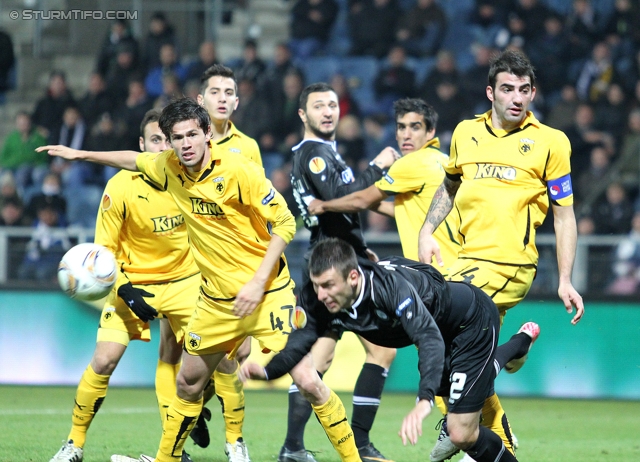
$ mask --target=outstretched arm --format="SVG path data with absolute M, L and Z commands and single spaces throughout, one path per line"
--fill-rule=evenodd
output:
M 461 179 L 453 179 L 446 175 L 444 180 L 435 193 L 424 223 L 420 231 L 418 249 L 420 262 L 431 264 L 434 254 L 440 267 L 444 264 L 441 256 L 439 246 L 433 237 L 433 233 L 447 216 L 453 207 L 454 199 L 461 183 Z
M 308 208 L 311 215 L 319 215 L 328 212 L 355 213 L 369 208 L 376 205 L 387 197 L 385 193 L 379 189 L 374 184 L 367 188 L 347 195 L 342 197 L 326 201 L 315 200 L 310 203 Z
M 582 298 L 573 286 L 571 282 L 572 271 L 575 258 L 577 241 L 577 230 L 575 216 L 573 206 L 561 206 L 553 204 L 552 208 L 554 215 L 554 224 L 556 239 L 556 248 L 559 273 L 559 283 L 558 294 L 563 302 L 568 313 L 572 313 L 575 306 L 576 313 L 571 322 L 574 325 L 578 323 L 584 314 L 584 306 Z
M 60 157 L 67 160 L 82 160 L 132 171 L 138 171 L 136 164 L 136 158 L 140 153 L 133 151 L 108 151 L 104 152 L 94 151 L 85 151 L 73 149 L 62 145 L 48 145 L 36 148 L 37 152 L 46 152 L 50 155 Z

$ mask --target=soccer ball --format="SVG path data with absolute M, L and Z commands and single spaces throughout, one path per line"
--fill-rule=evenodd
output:
M 117 263 L 112 252 L 102 245 L 91 243 L 82 243 L 71 248 L 63 257 L 58 266 L 58 280 L 61 287 L 71 298 L 89 301 L 98 300 L 106 296 L 112 290 L 117 278 Z

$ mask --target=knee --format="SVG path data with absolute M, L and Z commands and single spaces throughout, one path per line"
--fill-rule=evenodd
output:
M 296 374 L 291 374 L 297 387 L 301 394 L 312 404 L 316 405 L 324 403 L 328 397 L 328 390 L 326 386 L 322 381 L 315 370 L 310 370 L 308 371 L 300 372 Z
M 202 388 L 201 381 L 194 378 L 187 377 L 181 370 L 178 374 L 176 381 L 177 389 L 177 393 L 179 397 L 187 401 L 195 402 L 199 399 L 202 393 Z
M 97 355 L 92 358 L 91 365 L 94 372 L 99 375 L 106 375 L 110 376 L 113 372 L 118 364 L 119 358 L 111 357 L 107 355 Z
M 233 374 L 236 370 L 238 366 L 238 362 L 234 359 L 235 360 L 230 360 L 225 356 L 220 362 L 217 367 L 215 371 L 226 374 Z
M 453 426 L 449 425 L 448 430 L 451 441 L 454 445 L 462 450 L 466 450 L 472 446 L 476 441 L 478 437 L 478 427 L 471 428 L 460 426 Z

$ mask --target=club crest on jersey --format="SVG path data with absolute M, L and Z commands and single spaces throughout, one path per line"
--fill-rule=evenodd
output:
M 111 306 L 104 308 L 103 316 L 103 320 L 105 321 L 109 321 L 114 315 L 116 310 L 115 307 Z
M 521 138 L 519 142 L 519 152 L 524 156 L 530 154 L 533 150 L 534 145 L 535 141 L 527 138 Z
M 341 175 L 342 180 L 345 184 L 349 184 L 354 182 L 355 180 L 353 173 L 351 169 L 352 168 L 348 168 L 342 172 Z
M 112 201 L 109 195 L 110 194 L 105 193 L 103 196 L 101 203 L 101 208 L 104 213 L 108 210 L 109 210 L 112 205 Z
M 503 180 L 514 180 L 516 177 L 516 171 L 514 167 L 491 164 L 486 164 L 482 163 L 477 165 L 477 171 L 474 179 L 480 179 L 493 178 Z
M 189 332 L 187 337 L 188 337 L 187 341 L 189 349 L 194 350 L 198 349 L 200 345 L 201 341 L 201 337 L 193 332 Z
M 318 174 L 322 172 L 326 169 L 326 163 L 324 159 L 320 157 L 315 157 L 310 160 L 309 165 L 309 169 L 311 173 Z
M 225 190 L 225 186 L 224 179 L 223 177 L 217 177 L 212 180 L 214 184 L 215 191 L 220 195 L 224 194 Z

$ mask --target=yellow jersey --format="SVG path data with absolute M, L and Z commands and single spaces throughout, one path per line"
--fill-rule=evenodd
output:
M 187 232 L 183 216 L 170 195 L 154 184 L 141 173 L 122 170 L 109 180 L 104 190 L 96 224 L 95 242 L 105 246 L 113 252 L 123 273 L 134 284 L 154 284 L 179 280 L 195 274 L 199 271 L 189 250 Z M 118 285 L 124 281 L 119 279 Z
M 445 169 L 448 175 L 460 177 L 462 182 L 455 198 L 454 207 L 460 218 L 461 248 L 459 258 L 471 258 L 505 264 L 524 265 L 537 264 L 538 254 L 535 244 L 536 228 L 541 225 L 548 211 L 550 199 L 560 206 L 572 206 L 573 200 L 570 173 L 570 142 L 564 133 L 540 123 L 530 111 L 520 127 L 509 132 L 492 128 L 490 111 L 474 119 L 461 122 L 455 129 L 452 137 L 449 161 Z
M 253 161 L 262 167 L 263 166 L 260 151 L 257 142 L 252 138 L 242 133 L 230 120 L 229 134 L 224 138 L 215 143 L 222 149 L 235 154 L 240 154 L 246 158 Z
M 439 150 L 440 146 L 439 138 L 432 138 L 421 149 L 405 155 L 396 161 L 382 178 L 375 183 L 375 187 L 389 195 L 394 195 L 395 218 L 404 256 L 409 259 L 418 260 L 418 240 L 419 232 L 423 224 L 435 192 L 442 182 L 445 176 L 443 167 L 448 161 L 448 157 Z M 442 269 L 438 264 L 434 267 L 444 270 L 457 258 L 458 252 L 460 246 L 457 233 L 456 215 L 452 213 L 447 218 L 435 231 L 434 236 L 440 246 L 441 254 L 445 264 Z
M 187 226 L 191 250 L 203 277 L 202 292 L 209 298 L 219 300 L 232 300 L 243 285 L 251 279 L 263 259 L 271 237 L 270 231 L 290 243 L 295 233 L 295 221 L 282 196 L 275 189 L 256 163 L 222 149 L 216 144 L 211 149 L 211 163 L 194 178 L 188 173 L 172 150 L 161 153 L 141 153 L 136 160 L 137 168 L 170 193 L 184 217 Z M 265 287 L 267 291 L 274 290 L 288 284 L 290 277 L 284 254 L 280 264 L 273 269 Z

